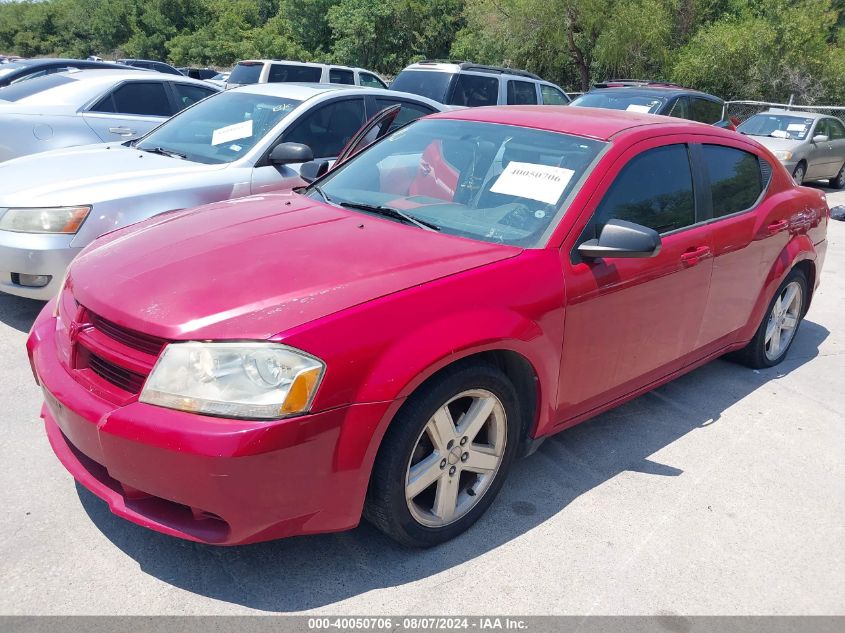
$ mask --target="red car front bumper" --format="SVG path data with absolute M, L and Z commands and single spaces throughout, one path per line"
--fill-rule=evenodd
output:
M 302 534 L 344 530 L 358 525 L 374 453 L 373 432 L 392 407 L 390 402 L 355 405 L 269 423 L 213 418 L 175 411 L 136 402 L 120 407 L 99 398 L 74 380 L 58 360 L 55 343 L 55 319 L 48 316 L 49 304 L 34 326 L 27 344 L 34 372 L 46 395 L 42 415 L 53 451 L 78 482 L 108 503 L 113 513 L 151 529 L 190 540 L 223 545 L 232 545 Z

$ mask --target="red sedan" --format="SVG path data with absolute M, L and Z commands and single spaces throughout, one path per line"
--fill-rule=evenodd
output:
M 784 359 L 819 282 L 829 211 L 822 192 L 797 186 L 767 149 L 735 133 L 691 122 L 636 113 L 553 107 L 475 108 L 436 115 L 398 129 L 301 191 L 236 200 L 168 215 L 108 234 L 90 246 L 72 265 L 60 296 L 39 317 L 27 342 L 33 369 L 46 398 L 42 413 L 51 445 L 66 468 L 118 515 L 161 532 L 197 541 L 227 545 L 353 528 L 363 516 L 403 544 L 429 547 L 465 531 L 492 503 L 516 457 L 530 452 L 544 439 L 729 352 L 752 367 L 771 367 Z M 302 173 L 321 173 L 320 165 L 309 164 Z M 279 150 L 301 157 L 301 146 Z

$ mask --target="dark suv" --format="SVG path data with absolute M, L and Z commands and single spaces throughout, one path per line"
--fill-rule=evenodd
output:
M 572 101 L 571 106 L 591 107 L 622 110 L 664 115 L 687 119 L 731 129 L 735 129 L 734 123 L 725 117 L 723 100 L 715 96 L 674 84 L 657 82 L 634 80 L 614 80 L 597 84 L 588 92 Z

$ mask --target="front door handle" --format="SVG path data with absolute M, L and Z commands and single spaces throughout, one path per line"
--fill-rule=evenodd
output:
M 698 246 L 700 247 L 695 247 L 688 250 L 683 253 L 680 258 L 682 263 L 687 266 L 693 266 L 699 263 L 703 259 L 711 254 L 710 248 L 707 246 Z
M 122 136 L 131 136 L 137 133 L 133 129 L 126 127 L 110 127 L 108 132 Z
M 777 233 L 787 229 L 789 225 L 788 220 L 780 220 L 772 223 L 767 226 L 767 230 L 770 235 L 773 235 Z

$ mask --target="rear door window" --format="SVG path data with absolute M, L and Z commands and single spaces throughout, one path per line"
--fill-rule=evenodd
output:
M 159 82 L 131 82 L 122 85 L 105 97 L 93 107 L 91 111 L 144 116 L 168 117 L 173 115 L 172 108 L 163 84 Z
M 686 119 L 691 119 L 690 105 L 688 97 L 680 96 L 674 101 L 668 113 L 669 116 Z
M 460 73 L 456 80 L 449 103 L 453 105 L 471 107 L 496 105 L 498 101 L 499 79 L 495 76 L 488 76 Z
M 354 72 L 350 70 L 335 68 L 331 68 L 329 72 L 329 82 L 332 83 L 354 85 Z
M 722 119 L 722 106 L 717 102 L 701 98 L 691 98 L 691 120 L 713 125 Z
M 752 208 L 756 203 L 765 186 L 758 157 L 754 154 L 735 148 L 705 143 L 702 147 L 703 162 L 709 178 L 712 196 L 713 217 L 722 217 Z
M 322 106 L 303 115 L 284 136 L 284 141 L 302 143 L 310 147 L 315 158 L 335 158 L 352 137 L 365 123 L 365 110 L 363 98 L 338 100 Z
M 674 231 L 694 224 L 696 220 L 692 175 L 687 147 L 681 143 L 647 150 L 633 158 L 625 165 L 604 196 L 594 216 L 596 236 L 609 219 L 620 219 L 636 223 L 653 229 L 659 233 Z
M 509 80 L 507 87 L 507 103 L 511 105 L 533 105 L 538 103 L 537 98 L 536 84 L 530 82 L 513 80 Z
M 272 64 L 269 73 L 268 82 L 272 83 L 277 82 L 320 82 L 322 73 L 321 67 L 316 67 L 288 64 Z

